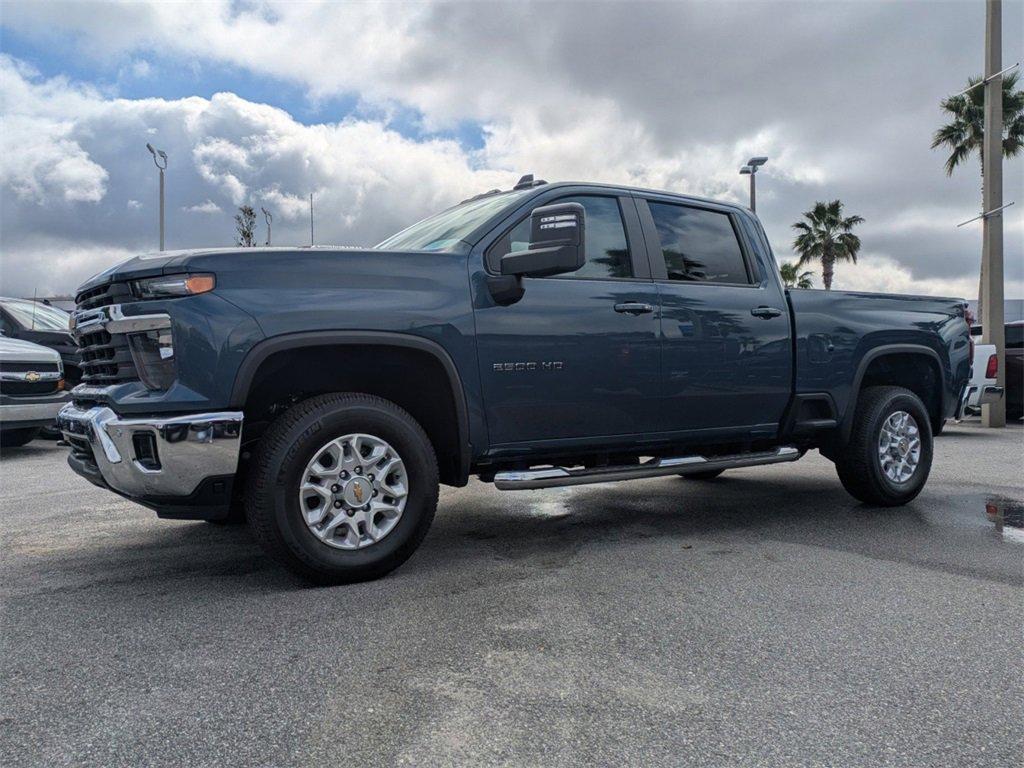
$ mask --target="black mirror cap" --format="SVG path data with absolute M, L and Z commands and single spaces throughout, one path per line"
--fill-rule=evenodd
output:
M 502 275 L 519 275 L 539 277 L 568 273 L 579 269 L 585 264 L 585 209 L 580 203 L 558 203 L 534 209 L 531 214 L 531 238 L 528 250 L 505 255 L 500 262 Z

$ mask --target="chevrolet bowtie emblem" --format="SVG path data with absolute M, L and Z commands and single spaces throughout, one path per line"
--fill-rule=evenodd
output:
M 361 483 L 357 482 L 353 486 L 353 493 L 357 501 L 361 503 L 363 500 L 364 492 Z
M 41 377 L 40 374 L 34 371 L 28 371 L 25 376 L 26 381 L 32 383 L 39 381 Z

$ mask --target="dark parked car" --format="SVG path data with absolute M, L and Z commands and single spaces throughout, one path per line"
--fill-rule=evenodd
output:
M 240 248 L 154 254 L 129 260 L 80 286 L 72 325 L 82 346 L 83 381 L 60 416 L 72 467 L 84 477 L 170 517 L 224 520 L 244 514 L 268 553 L 317 582 L 342 582 L 377 577 L 402 564 L 422 541 L 435 514 L 439 483 L 460 486 L 473 474 L 505 491 L 673 475 L 709 480 L 732 468 L 792 461 L 814 448 L 835 462 L 841 483 L 856 498 L 871 505 L 901 505 L 918 496 L 933 461 L 932 425 L 959 414 L 972 364 L 964 300 L 784 289 L 762 226 L 749 210 L 732 204 L 618 186 L 535 182 L 528 176 L 512 190 L 477 196 L 408 228 L 373 248 Z
M 1024 367 L 1024 321 L 1014 321 L 1005 325 L 1005 391 L 1007 414 L 1008 418 L 1018 420 L 1024 418 Z
M 6 337 L 29 341 L 54 350 L 60 355 L 64 368 L 64 374 L 69 385 L 76 385 L 80 380 L 77 345 L 69 329 L 69 313 L 41 302 L 12 298 L 0 297 L 0 330 Z

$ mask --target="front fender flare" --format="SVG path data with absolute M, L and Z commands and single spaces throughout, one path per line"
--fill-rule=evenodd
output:
M 248 352 L 237 370 L 230 400 L 232 407 L 243 408 L 256 373 L 263 362 L 276 353 L 300 348 L 326 345 L 353 346 L 389 346 L 416 350 L 428 353 L 437 359 L 448 377 L 453 394 L 455 410 L 458 422 L 459 464 L 461 480 L 468 478 L 472 451 L 469 433 L 469 420 L 465 392 L 459 372 L 452 358 L 440 344 L 424 337 L 394 332 L 337 330 L 333 331 L 313 331 L 290 333 L 272 337 L 259 342 Z

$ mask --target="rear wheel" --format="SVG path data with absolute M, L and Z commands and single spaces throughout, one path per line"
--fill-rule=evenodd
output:
M 0 447 L 10 448 L 11 447 L 20 447 L 26 445 L 38 436 L 41 430 L 40 428 L 20 428 L 18 429 L 5 429 L 0 432 Z
M 247 517 L 259 542 L 269 554 L 300 575 L 318 583 L 347 583 L 380 577 L 402 564 L 415 551 L 431 524 L 436 507 L 439 486 L 436 459 L 430 441 L 417 422 L 401 408 L 381 398 L 359 394 L 336 394 L 316 397 L 298 404 L 276 420 L 264 435 L 254 458 L 247 490 Z
M 890 386 L 865 388 L 858 399 L 849 442 L 838 451 L 835 460 L 837 472 L 845 489 L 858 500 L 877 506 L 895 506 L 907 503 L 920 493 L 929 475 L 933 453 L 931 425 L 927 411 L 918 396 L 905 388 Z

